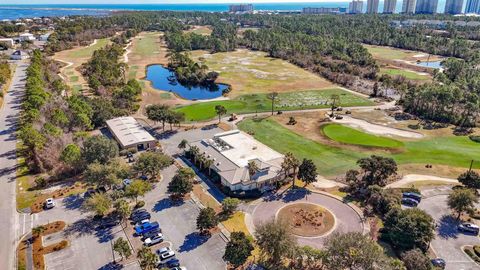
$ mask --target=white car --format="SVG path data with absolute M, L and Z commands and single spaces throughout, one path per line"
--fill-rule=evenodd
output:
M 175 252 L 171 250 L 160 254 L 160 261 L 163 262 L 167 261 L 169 259 L 173 258 L 175 256 Z
M 137 225 L 141 225 L 147 223 L 151 222 L 150 221 L 149 219 L 142 219 L 144 220 L 139 220 L 141 221 L 137 222 Z
M 164 239 L 162 234 L 160 233 L 159 233 L 155 235 L 146 239 L 145 238 L 144 245 L 149 246 L 150 246 L 163 242 Z
M 160 256 L 161 254 L 171 251 L 170 247 L 165 247 L 158 249 L 156 252 L 156 254 Z
M 50 198 L 46 199 L 46 200 L 44 205 L 46 209 L 50 209 L 54 207 L 55 207 L 55 200 L 54 202 L 53 198 Z

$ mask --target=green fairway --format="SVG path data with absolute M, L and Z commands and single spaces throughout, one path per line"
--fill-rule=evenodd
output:
M 403 76 L 407 79 L 412 80 L 428 80 L 430 79 L 429 76 L 425 75 L 421 75 L 417 73 L 412 71 L 404 70 L 389 68 L 381 68 L 380 70 L 380 74 L 386 74 L 392 76 Z
M 69 52 L 68 55 L 69 60 L 80 58 L 90 58 L 94 51 L 99 49 L 103 47 L 109 43 L 111 41 L 107 38 L 103 38 L 105 39 L 98 39 L 96 43 L 93 45 L 88 46 L 77 49 L 75 49 Z
M 358 145 L 367 146 L 377 147 L 394 148 L 398 148 L 403 146 L 404 144 L 400 141 L 385 137 L 377 136 L 370 134 L 339 124 L 328 124 L 324 126 L 323 125 L 322 130 L 325 135 L 331 139 L 342 143 Z
M 364 45 L 364 46 L 375 58 L 379 58 L 393 60 L 398 59 L 403 60 L 401 59 L 405 59 L 411 54 L 416 52 L 413 51 L 406 51 L 390 47 L 384 47 L 368 45 Z
M 329 146 L 303 137 L 283 127 L 275 121 L 270 119 L 266 119 L 262 121 L 256 121 L 249 119 L 241 122 L 238 125 L 241 130 L 253 132 L 255 138 L 276 150 L 282 153 L 291 152 L 299 158 L 308 158 L 313 160 L 317 166 L 319 173 L 325 176 L 334 176 L 344 173 L 349 169 L 357 168 L 355 164 L 359 158 L 368 156 L 375 153 L 379 155 L 392 157 L 396 160 L 398 164 L 437 164 L 468 168 L 471 160 L 480 161 L 480 146 L 465 136 L 451 136 L 432 138 L 410 142 L 404 142 L 405 148 L 404 152 L 397 154 L 386 154 L 383 152 L 367 151 L 361 152 L 348 150 L 336 147 Z M 480 168 L 480 162 L 475 162 L 473 168 Z
M 336 94 L 340 96 L 340 102 L 341 106 L 365 106 L 374 105 L 373 102 L 363 97 L 359 96 L 338 88 L 329 89 L 305 91 L 296 92 L 280 93 L 275 103 L 275 110 L 294 110 L 305 109 L 328 108 L 331 94 Z M 214 108 L 217 105 L 223 105 L 227 109 L 227 113 L 236 113 L 238 114 L 271 111 L 271 103 L 266 94 L 249 94 L 240 96 L 232 100 L 213 101 L 197 103 L 177 108 L 176 110 L 185 113 L 186 121 L 201 121 L 211 119 L 216 116 Z
M 137 56 L 146 57 L 151 57 L 152 53 L 158 53 L 159 47 L 157 46 L 159 46 L 158 42 L 160 38 L 160 36 L 158 32 L 150 32 L 142 35 L 137 42 L 136 46 L 132 46 L 132 54 Z

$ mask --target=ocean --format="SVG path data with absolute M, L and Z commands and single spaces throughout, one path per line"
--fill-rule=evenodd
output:
M 181 11 L 193 11 L 222 12 L 227 11 L 230 4 L 226 3 L 212 4 L 206 4 L 197 3 L 193 4 L 102 4 L 96 5 L 74 4 L 38 5 L 0 5 L 0 20 L 7 19 L 13 20 L 18 18 L 47 17 L 54 17 L 74 15 L 90 15 L 95 16 L 108 15 L 111 11 L 132 10 L 153 11 L 158 10 Z M 254 3 L 254 10 L 269 10 L 273 11 L 277 10 L 281 11 L 290 10 L 300 10 L 304 7 L 348 7 L 349 1 L 343 2 L 313 2 L 271 3 Z M 438 12 L 443 12 L 446 0 L 439 0 L 438 8 Z M 397 13 L 401 10 L 402 1 L 400 0 L 397 3 Z M 383 1 L 380 1 L 379 10 L 383 10 Z M 363 1 L 365 6 L 367 1 Z

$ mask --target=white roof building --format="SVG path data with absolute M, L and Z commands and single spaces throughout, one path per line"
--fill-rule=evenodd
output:
M 200 153 L 204 153 L 206 158 L 212 160 L 213 164 L 209 167 L 216 172 L 220 178 L 222 185 L 229 187 L 233 191 L 238 191 L 255 190 L 264 191 L 270 189 L 275 182 L 283 177 L 283 173 L 281 173 L 281 166 L 284 156 L 256 140 L 249 135 L 238 130 L 235 130 L 217 134 L 212 138 L 191 143 L 191 146 L 195 145 L 199 148 Z M 250 175 L 248 168 L 248 163 L 254 161 L 259 169 L 255 174 Z
M 30 57 L 28 53 L 24 51 L 18 50 L 16 51 L 15 51 L 11 54 L 10 59 L 13 60 L 21 60 L 28 59 Z
M 133 117 L 119 117 L 105 121 L 110 131 L 122 149 L 131 148 L 136 148 L 139 150 L 154 148 L 157 142 L 157 141 L 149 132 L 145 130 L 143 126 L 138 123 Z

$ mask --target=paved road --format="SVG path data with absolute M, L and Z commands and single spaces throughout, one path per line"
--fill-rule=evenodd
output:
M 438 257 L 445 259 L 447 264 L 446 267 L 447 270 L 461 270 L 480 269 L 480 267 L 467 256 L 461 249 L 462 246 L 467 245 L 476 245 L 480 244 L 480 240 L 477 236 L 469 235 L 458 232 L 457 227 L 458 223 L 455 219 L 451 217 L 449 209 L 447 205 L 447 195 L 442 194 L 423 199 L 419 205 L 419 207 L 427 212 L 436 220 L 438 227 L 435 239 L 432 241 L 431 245 Z
M 16 210 L 15 186 L 16 170 L 16 132 L 21 102 L 23 96 L 25 84 L 25 70 L 29 64 L 18 62 L 13 80 L 7 94 L 5 95 L 4 104 L 0 111 L 0 238 L 3 242 L 0 246 L 0 261 L 2 265 L 1 269 L 14 269 L 15 245 L 17 237 L 18 217 Z

